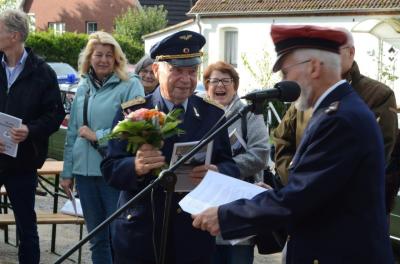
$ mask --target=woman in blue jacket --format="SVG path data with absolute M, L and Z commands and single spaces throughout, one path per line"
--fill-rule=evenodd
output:
M 82 76 L 77 92 L 72 105 L 66 139 L 64 154 L 64 167 L 61 184 L 66 192 L 73 187 L 73 179 L 76 179 L 76 186 L 79 193 L 84 217 L 87 225 L 88 233 L 116 210 L 119 191 L 107 185 L 102 176 L 100 169 L 100 163 L 102 159 L 98 146 L 102 138 L 110 132 L 113 119 L 115 113 L 122 103 L 132 100 L 136 97 L 144 95 L 143 87 L 136 75 L 129 77 L 126 68 L 127 60 L 118 43 L 111 35 L 105 32 L 95 32 L 89 36 L 88 43 L 80 55 L 78 63 L 80 72 Z M 94 264 L 105 263 L 112 263 L 109 229 L 105 229 L 91 239 L 92 260 Z

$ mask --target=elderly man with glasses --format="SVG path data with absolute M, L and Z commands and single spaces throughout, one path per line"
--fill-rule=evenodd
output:
M 351 33 L 347 30 L 339 27 L 338 30 L 343 31 L 347 36 L 347 40 L 345 44 L 340 47 L 341 63 L 341 78 L 347 80 L 352 86 L 357 93 L 374 113 L 382 133 L 385 147 L 385 159 L 387 165 L 395 143 L 397 133 L 397 116 L 394 111 L 396 108 L 396 102 L 393 90 L 384 84 L 365 76 L 360 73 L 357 63 L 354 59 L 355 53 L 354 41 Z M 274 130 L 273 135 L 276 150 L 275 155 L 275 169 L 283 184 L 286 185 L 288 181 L 288 169 L 289 165 L 292 160 L 296 150 L 300 143 L 302 136 L 311 116 L 313 110 L 298 111 L 293 104 L 288 110 L 282 120 L 279 126 Z M 284 78 L 286 74 L 286 69 L 280 69 Z M 299 63 L 307 63 L 307 60 Z
M 175 142 L 187 142 L 200 140 L 225 113 L 222 109 L 197 96 L 193 95 L 197 82 L 198 71 L 202 54 L 200 50 L 205 43 L 205 38 L 200 34 L 190 31 L 180 31 L 165 38 L 151 48 L 150 56 L 155 60 L 152 68 L 159 82 L 159 87 L 151 94 L 141 101 L 125 110 L 133 111 L 142 108 L 157 108 L 166 113 L 178 107 L 184 110 L 182 128 L 186 132 L 182 135 L 165 139 L 162 149 L 158 149 L 148 144 L 142 145 L 134 155 L 126 152 L 127 141 L 111 141 L 109 145 L 109 155 L 102 164 L 102 171 L 110 185 L 122 190 L 118 206 L 122 206 L 129 200 L 154 180 L 159 175 L 154 175 L 154 169 L 160 168 L 170 162 L 173 147 Z M 156 186 L 151 193 L 147 194 L 136 204 L 121 215 L 112 225 L 113 248 L 115 255 L 115 263 L 159 263 L 160 237 L 164 212 L 165 194 L 163 187 Z M 191 224 L 191 218 L 189 214 L 181 210 L 178 203 L 187 193 L 179 193 L 175 192 L 172 199 L 168 237 L 166 263 L 202 264 L 211 263 L 211 258 L 215 248 L 215 239 L 207 233 L 194 229 Z M 239 171 L 232 158 L 227 129 L 222 131 L 214 138 L 211 164 L 195 166 L 189 176 L 196 185 L 202 180 L 207 170 L 215 170 L 234 177 L 239 177 Z M 114 124 L 123 119 L 122 111 L 118 111 Z
M 340 53 L 339 49 L 347 40 L 346 34 L 341 30 L 305 25 L 272 25 L 271 34 L 278 56 L 273 71 L 286 70 L 284 79 L 297 82 L 301 88 L 300 98 L 295 102 L 295 107 L 302 111 L 312 108 L 312 115 L 299 146 L 289 167 L 289 180 L 287 185 L 279 190 L 267 190 L 250 200 L 242 199 L 217 207 L 212 207 L 194 217 L 193 225 L 214 235 L 221 234 L 224 239 L 230 239 L 255 235 L 263 236 L 266 232 L 283 226 L 288 230 L 287 255 L 286 263 L 296 264 L 311 263 L 335 264 L 340 263 L 393 263 L 384 206 L 384 150 L 382 137 L 375 117 L 347 81 L 341 80 Z

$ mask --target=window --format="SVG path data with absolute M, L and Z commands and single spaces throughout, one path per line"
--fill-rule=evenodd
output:
M 86 33 L 89 34 L 93 33 L 97 31 L 97 22 L 86 22 Z
M 63 34 L 65 31 L 65 23 L 59 22 L 49 22 L 48 25 L 48 29 L 53 30 L 54 33 L 57 34 Z
M 224 46 L 224 61 L 232 65 L 233 67 L 237 67 L 237 63 L 238 43 L 238 32 L 236 31 L 225 31 L 224 36 L 225 41 Z

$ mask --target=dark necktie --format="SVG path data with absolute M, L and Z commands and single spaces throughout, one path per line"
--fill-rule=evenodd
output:
M 182 104 L 177 104 L 179 105 L 174 105 L 172 109 L 173 110 L 180 109 L 182 110 L 178 117 L 179 119 L 183 121 L 184 120 L 184 116 L 185 112 L 184 108 Z

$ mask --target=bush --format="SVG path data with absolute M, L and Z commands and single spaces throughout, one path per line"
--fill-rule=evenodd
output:
M 158 6 L 148 7 L 146 6 L 139 10 L 130 8 L 124 13 L 117 17 L 116 16 L 115 23 L 116 27 L 115 32 L 117 34 L 126 36 L 133 40 L 137 42 L 142 43 L 142 36 L 155 31 L 165 28 L 167 24 L 167 12 L 162 5 Z
M 26 41 L 26 45 L 32 48 L 36 54 L 43 57 L 47 62 L 65 62 L 77 69 L 77 63 L 79 54 L 86 44 L 89 35 L 77 33 L 67 32 L 61 35 L 57 35 L 50 31 L 46 32 L 39 32 L 31 33 Z M 136 43 L 123 36 L 115 36 L 116 40 L 118 41 L 130 62 L 135 62 L 139 60 L 143 54 L 144 50 L 142 43 Z
M 117 40 L 125 54 L 127 58 L 129 63 L 134 64 L 144 55 L 144 45 L 141 43 L 136 42 L 123 35 L 119 35 L 115 34 L 114 36 L 116 40 Z

